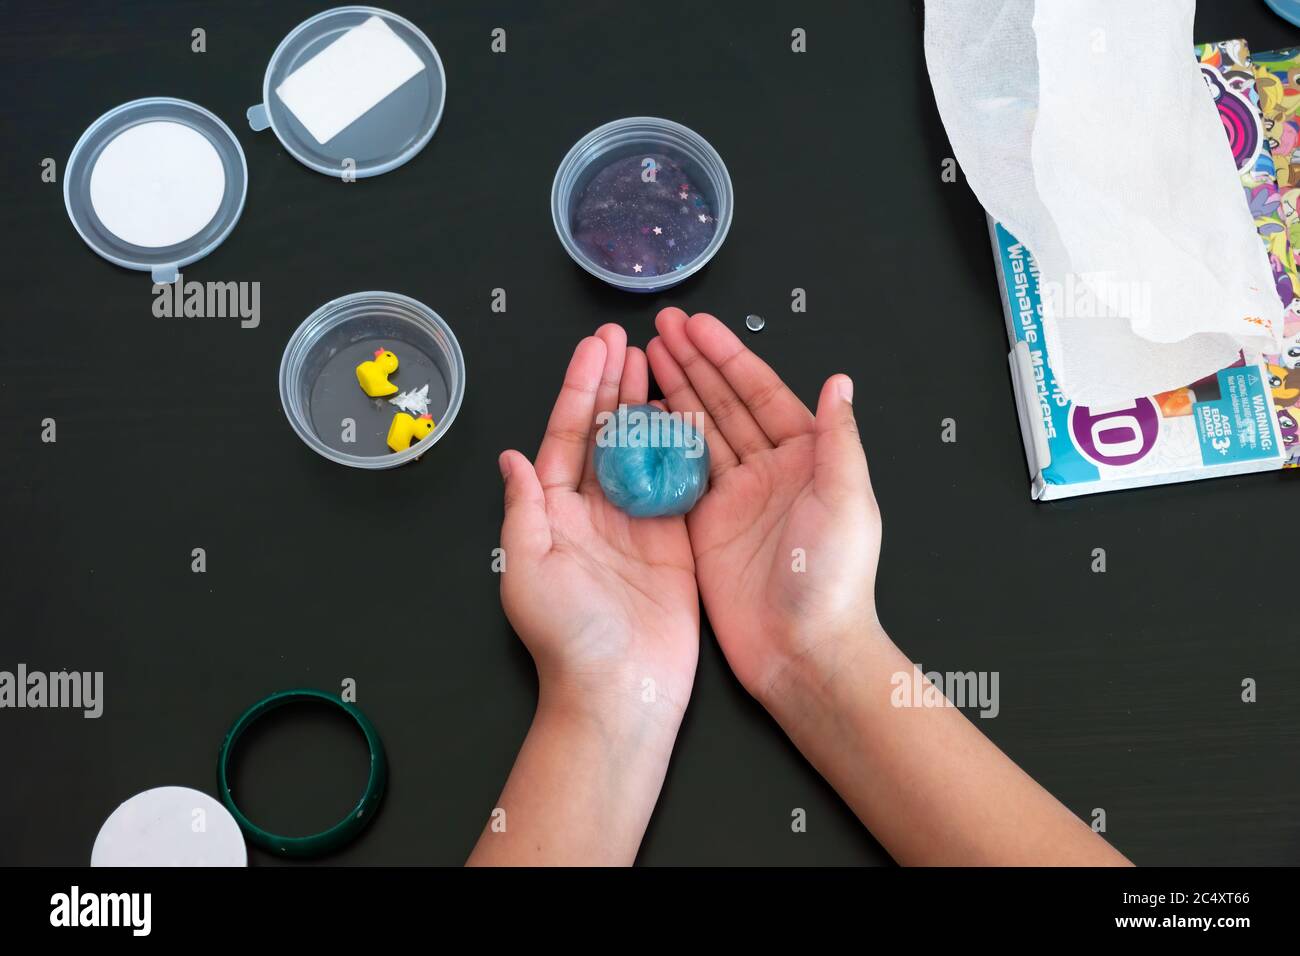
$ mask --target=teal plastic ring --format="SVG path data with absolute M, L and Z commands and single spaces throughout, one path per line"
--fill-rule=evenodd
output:
M 382 743 L 373 725 L 356 706 L 341 699 L 338 695 L 315 689 L 303 688 L 276 692 L 256 703 L 241 715 L 227 733 L 220 748 L 217 771 L 219 796 L 252 844 L 275 855 L 294 858 L 312 858 L 335 852 L 355 839 L 373 818 L 384 793 L 387 781 L 387 762 Z M 366 787 L 359 801 L 346 817 L 327 830 L 307 837 L 287 837 L 268 832 L 251 821 L 240 809 L 231 794 L 229 772 L 231 754 L 242 735 L 258 719 L 283 706 L 307 702 L 330 704 L 343 710 L 358 726 L 364 735 L 370 754 L 370 771 Z

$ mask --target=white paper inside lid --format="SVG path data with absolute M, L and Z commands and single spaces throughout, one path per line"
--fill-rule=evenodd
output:
M 379 16 L 374 16 L 348 31 L 289 75 L 276 89 L 276 93 L 292 114 L 321 145 L 325 144 L 425 68 L 423 62 L 397 34 Z
M 225 171 L 218 151 L 204 135 L 186 124 L 167 121 L 151 121 L 126 128 L 101 150 L 90 176 L 89 194 L 94 213 L 109 232 L 126 242 L 146 248 L 162 248 L 186 241 L 206 227 L 219 210 L 226 191 Z

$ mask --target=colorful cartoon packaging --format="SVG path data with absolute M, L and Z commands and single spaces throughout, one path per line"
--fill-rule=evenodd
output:
M 1300 225 L 1296 212 L 1297 187 L 1293 179 L 1300 171 L 1291 161 L 1297 150 L 1296 110 L 1300 103 L 1294 81 L 1297 70 L 1296 50 L 1264 55 L 1274 68 L 1265 68 L 1253 60 L 1245 40 L 1231 40 L 1197 47 L 1197 54 L 1207 85 L 1215 99 L 1257 228 L 1266 247 L 1279 298 L 1285 306 L 1282 352 L 1265 357 L 1276 414 L 1287 437 L 1289 467 L 1300 466 L 1300 448 L 1292 426 L 1300 410 L 1300 370 L 1300 284 Z
M 1300 214 L 1296 211 L 1300 203 L 1300 47 L 1258 54 L 1253 57 L 1265 144 L 1272 156 L 1275 178 L 1281 199 L 1281 215 L 1287 226 L 1294 260 L 1300 272 Z
M 1281 216 L 1286 225 L 1296 272 L 1300 274 L 1300 47 L 1255 55 L 1254 61 L 1265 142 L 1272 156 L 1280 199 Z M 1290 380 L 1293 376 L 1300 380 L 1300 312 L 1300 304 L 1295 303 L 1288 314 L 1282 352 L 1272 360 L 1277 372 L 1280 394 L 1275 392 L 1280 423 L 1292 449 L 1291 466 L 1300 466 L 1300 440 L 1296 433 L 1296 423 L 1300 416 L 1300 409 L 1294 400 L 1287 404 L 1285 396 L 1293 386 Z

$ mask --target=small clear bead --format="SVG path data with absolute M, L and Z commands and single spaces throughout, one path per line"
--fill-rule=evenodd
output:
M 755 314 L 750 314 L 746 316 L 745 323 L 746 327 L 752 332 L 759 332 L 765 327 L 765 321 L 762 316 Z

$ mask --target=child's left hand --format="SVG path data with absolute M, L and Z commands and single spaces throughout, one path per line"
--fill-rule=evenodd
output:
M 536 661 L 540 691 L 534 719 L 492 818 L 470 858 L 470 864 L 629 864 L 633 862 L 661 788 L 694 678 L 699 646 L 699 609 L 691 547 L 682 517 L 630 518 L 607 501 L 593 473 L 597 413 L 647 401 L 648 363 L 641 349 L 628 349 L 623 328 L 607 324 L 576 348 L 534 464 L 518 451 L 504 451 L 499 461 L 506 484 L 502 542 L 505 564 L 500 587 L 506 615 Z
M 577 345 L 534 465 L 518 451 L 505 451 L 499 460 L 506 483 L 502 543 L 506 564 L 500 587 L 506 614 L 537 663 L 540 688 L 539 708 L 558 703 L 601 721 L 650 718 L 675 732 L 688 700 L 698 656 L 699 610 L 691 547 L 682 517 L 632 519 L 607 501 L 595 477 L 592 464 L 597 413 L 647 401 L 648 369 L 644 351 L 627 347 L 623 328 L 608 323 Z

